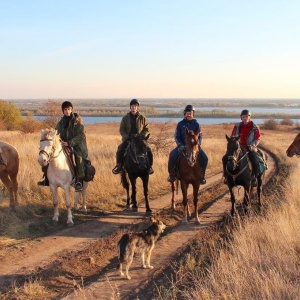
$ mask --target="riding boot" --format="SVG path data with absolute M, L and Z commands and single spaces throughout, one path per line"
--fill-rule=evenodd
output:
M 115 167 L 112 170 L 113 174 L 120 174 L 122 172 L 123 166 L 123 152 L 122 154 L 119 148 L 116 155 L 116 157 L 117 163 Z
M 79 192 L 83 190 L 83 179 L 76 178 L 75 188 L 75 192 Z
M 44 179 L 43 180 L 38 182 L 38 186 L 49 186 L 49 182 L 47 177 L 47 173 L 48 165 L 47 166 L 43 166 L 42 168 L 43 176 Z
M 206 170 L 202 169 L 204 170 L 201 169 L 200 178 L 200 184 L 206 184 L 205 173 Z
M 148 146 L 147 149 L 147 154 L 149 161 L 149 167 L 150 165 L 149 169 L 148 174 L 151 175 L 155 172 L 154 171 L 152 167 L 153 163 L 153 155 L 151 150 Z
M 175 168 L 173 169 L 169 172 L 169 176 L 167 180 L 172 183 L 173 182 L 177 179 L 176 172 Z

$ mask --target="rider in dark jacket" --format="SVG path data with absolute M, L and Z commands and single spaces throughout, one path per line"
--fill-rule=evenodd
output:
M 148 124 L 145 116 L 138 111 L 139 105 L 139 101 L 136 99 L 132 99 L 130 103 L 130 111 L 122 119 L 120 125 L 120 133 L 122 137 L 122 143 L 118 147 L 116 155 L 117 164 L 112 170 L 113 174 L 118 174 L 122 172 L 124 160 L 124 156 L 126 148 L 128 144 L 128 140 L 131 134 L 141 134 L 146 136 L 149 132 Z M 147 147 L 147 155 L 149 159 L 150 167 L 149 172 L 150 175 L 154 173 L 152 168 L 153 160 L 153 155 L 150 147 Z
M 200 164 L 202 171 L 200 182 L 202 184 L 206 184 L 205 174 L 208 161 L 208 157 L 207 156 L 201 147 L 202 137 L 201 127 L 200 126 L 196 119 L 194 119 L 194 113 L 195 111 L 193 105 L 187 105 L 184 110 L 184 119 L 180 121 L 177 125 L 175 133 L 175 140 L 177 147 L 170 152 L 169 159 L 168 167 L 169 175 L 168 182 L 172 182 L 176 180 L 176 166 L 179 155 L 179 152 L 183 150 L 185 146 L 185 142 L 186 134 L 185 128 L 187 128 L 196 132 L 200 129 L 200 134 L 198 142 L 199 142 L 199 154 Z

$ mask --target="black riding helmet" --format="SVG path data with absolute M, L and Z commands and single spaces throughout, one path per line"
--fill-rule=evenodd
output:
M 251 116 L 251 112 L 249 110 L 245 109 L 246 110 L 242 110 L 240 116 L 241 117 L 243 115 Z
M 65 101 L 61 104 L 63 105 L 61 107 L 63 112 L 64 108 L 71 107 L 72 107 L 73 110 L 73 106 L 71 102 L 69 101 Z
M 139 107 L 139 101 L 136 99 L 132 99 L 130 103 L 130 107 L 132 105 L 138 105 Z
M 195 112 L 195 110 L 193 106 L 194 105 L 187 105 L 184 110 L 184 114 L 189 111 L 191 111 Z

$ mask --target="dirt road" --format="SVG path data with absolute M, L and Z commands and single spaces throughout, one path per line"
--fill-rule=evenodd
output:
M 49 274 L 48 286 L 52 286 L 57 292 L 57 298 L 72 299 L 83 299 L 83 294 L 86 299 L 131 299 L 141 296 L 144 285 L 169 263 L 171 258 L 178 253 L 183 246 L 187 244 L 197 235 L 206 230 L 227 214 L 231 206 L 227 187 L 221 183 L 221 173 L 207 179 L 207 185 L 201 186 L 199 199 L 200 207 L 200 226 L 193 223 L 183 224 L 179 218 L 180 214 L 170 215 L 169 209 L 171 196 L 169 194 L 154 200 L 150 204 L 154 214 L 160 217 L 163 211 L 168 214 L 167 221 L 168 228 L 158 242 L 153 252 L 152 261 L 153 269 L 141 269 L 140 257 L 135 258 L 130 271 L 132 279 L 130 281 L 120 276 L 116 269 L 117 262 L 116 257 L 116 241 L 123 232 L 135 226 L 136 229 L 145 228 L 147 220 L 142 202 L 137 213 L 126 210 L 122 212 L 109 214 L 96 220 L 91 221 L 68 228 L 52 235 L 23 243 L 10 250 L 2 260 L 1 265 L 0 289 L 3 293 L 14 281 L 22 282 L 28 278 L 39 276 L 46 278 Z M 60 281 L 54 273 L 62 266 L 69 270 L 69 278 L 75 272 L 77 276 Z M 275 171 L 273 159 L 268 160 L 269 169 L 266 173 L 266 180 L 272 177 Z M 176 201 L 181 203 L 181 195 L 180 191 Z M 73 268 L 79 268 L 76 273 Z

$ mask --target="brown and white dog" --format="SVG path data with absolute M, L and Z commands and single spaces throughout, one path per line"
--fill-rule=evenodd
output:
M 125 270 L 127 279 L 132 279 L 129 275 L 129 269 L 132 263 L 133 259 L 134 253 L 141 253 L 142 261 L 142 268 L 153 268 L 150 263 L 151 254 L 157 240 L 166 227 L 164 223 L 151 217 L 150 219 L 152 223 L 151 226 L 142 232 L 131 233 L 127 233 L 123 235 L 118 243 L 117 247 L 119 262 L 118 268 L 122 277 L 124 274 L 122 270 L 122 263 L 126 264 Z

